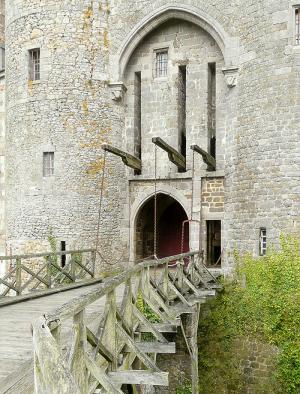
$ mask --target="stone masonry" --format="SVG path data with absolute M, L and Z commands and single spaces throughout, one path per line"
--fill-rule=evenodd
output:
M 242 251 L 259 252 L 259 228 L 266 228 L 268 245 L 277 244 L 281 232 L 298 234 L 300 229 L 300 127 L 299 122 L 300 94 L 300 48 L 295 39 L 295 9 L 300 5 L 298 0 L 233 1 L 193 0 L 145 0 L 141 1 L 113 0 L 10 0 L 5 3 L 5 22 L 0 11 L 1 40 L 5 33 L 6 62 L 5 73 L 0 78 L 0 187 L 0 237 L 2 253 L 45 250 L 49 248 L 48 237 L 51 230 L 58 241 L 66 241 L 67 249 L 95 246 L 96 240 L 103 153 L 101 146 L 104 141 L 135 155 L 139 138 L 142 164 L 141 175 L 125 167 L 118 158 L 108 153 L 100 231 L 101 249 L 108 259 L 134 262 L 136 258 L 135 228 L 141 207 L 154 196 L 155 150 L 151 138 L 160 137 L 175 149 L 183 149 L 179 126 L 185 118 L 186 156 L 186 172 L 180 172 L 169 160 L 166 152 L 157 150 L 157 187 L 159 192 L 170 196 L 182 206 L 188 217 L 201 222 L 190 225 L 190 248 L 206 247 L 206 220 L 222 221 L 222 266 L 225 271 L 231 269 L 230 251 L 236 246 Z M 216 171 L 209 171 L 198 153 L 194 158 L 194 179 L 192 183 L 192 152 L 189 145 L 197 144 L 205 150 L 210 149 L 209 134 L 213 128 L 216 132 Z M 32 81 L 29 77 L 29 50 L 40 48 L 40 80 Z M 43 177 L 43 152 L 54 152 L 54 176 Z M 157 52 L 167 51 L 166 75 L 156 78 Z M 185 114 L 181 113 L 183 104 L 179 94 L 179 87 L 183 80 L 182 69 L 185 74 Z M 216 88 L 214 95 L 210 83 L 214 77 Z M 6 119 L 4 148 L 4 114 Z

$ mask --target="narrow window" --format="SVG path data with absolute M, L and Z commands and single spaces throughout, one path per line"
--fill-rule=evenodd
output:
M 44 152 L 43 155 L 43 176 L 45 177 L 49 177 L 53 175 L 54 175 L 54 152 Z
M 155 62 L 156 60 L 155 69 L 155 75 L 157 78 L 160 77 L 166 77 L 168 72 L 168 51 L 169 50 L 166 49 L 162 50 L 156 51 L 156 57 Z
M 135 74 L 134 89 L 134 154 L 137 158 L 141 159 L 141 119 L 142 113 L 141 80 L 141 72 L 136 72 Z M 135 170 L 135 175 L 139 175 L 140 171 Z
M 61 267 L 65 267 L 66 263 L 66 254 L 62 254 L 61 257 Z M 61 252 L 65 252 L 66 250 L 66 241 L 61 241 Z
M 216 63 L 208 63 L 208 94 L 207 103 L 208 107 L 207 109 L 208 115 L 207 113 L 208 123 L 208 152 L 212 157 L 216 158 Z
M 178 138 L 179 152 L 186 158 L 186 70 L 187 72 L 186 66 L 179 66 L 178 83 Z M 182 172 L 184 171 L 179 171 Z
M 297 7 L 295 10 L 295 41 L 296 45 L 300 45 L 300 7 Z
M 34 49 L 29 50 L 29 79 L 33 81 L 41 80 L 40 79 L 40 49 L 38 48 Z
M 259 252 L 260 256 L 262 256 L 266 255 L 267 247 L 267 235 L 266 228 L 261 228 L 260 230 L 259 247 Z
M 210 266 L 220 266 L 222 261 L 221 240 L 221 221 L 217 220 L 210 220 L 212 221 L 207 221 L 207 265 Z

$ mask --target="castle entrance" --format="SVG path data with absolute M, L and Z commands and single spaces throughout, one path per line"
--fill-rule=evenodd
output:
M 157 256 L 160 258 L 180 254 L 181 252 L 182 226 L 183 221 L 188 219 L 184 209 L 178 201 L 168 195 L 161 193 L 157 194 Z M 135 247 L 137 260 L 146 258 L 154 255 L 154 197 L 152 197 L 143 205 L 138 214 L 136 222 L 136 243 Z M 183 246 L 183 252 L 189 252 L 189 231 L 188 226 L 185 226 L 185 230 Z

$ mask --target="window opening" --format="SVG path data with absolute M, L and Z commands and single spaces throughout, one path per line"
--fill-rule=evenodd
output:
M 49 177 L 53 175 L 54 175 L 54 152 L 44 152 L 43 155 L 43 176 L 45 177 Z
M 33 81 L 40 80 L 40 49 L 38 48 L 34 49 L 29 50 L 29 79 Z
M 208 152 L 212 157 L 216 158 L 216 63 L 209 63 L 208 66 L 208 115 L 207 113 L 208 121 Z
M 216 265 L 220 266 L 222 261 L 221 260 L 222 255 L 221 246 L 221 221 L 217 220 L 213 220 L 211 221 L 207 221 L 207 265 L 210 266 L 216 266 Z
M 267 247 L 267 233 L 266 228 L 261 228 L 260 231 L 259 248 L 259 252 L 260 256 L 262 256 L 266 255 Z
M 134 87 L 134 155 L 141 160 L 141 128 L 142 127 L 141 120 L 142 112 L 141 79 L 141 72 L 136 72 L 135 74 Z M 134 171 L 135 175 L 140 175 L 141 171 L 136 170 Z
M 186 92 L 187 84 L 186 86 L 187 69 L 185 65 L 183 66 L 179 66 L 178 85 L 178 134 L 179 152 L 186 158 Z M 184 172 L 184 170 L 179 170 L 179 172 Z
M 156 51 L 156 65 L 155 70 L 156 68 L 155 74 L 157 78 L 160 77 L 165 77 L 167 76 L 168 68 L 168 50 L 164 49 L 166 50 L 162 50 Z
M 300 7 L 297 7 L 295 10 L 295 39 L 296 45 L 300 45 Z
M 61 267 L 65 267 L 66 263 L 66 255 L 64 254 L 62 255 L 61 256 Z M 65 252 L 66 250 L 66 241 L 61 241 L 61 252 Z

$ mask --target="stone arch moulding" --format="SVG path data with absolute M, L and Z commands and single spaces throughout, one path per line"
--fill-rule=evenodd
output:
M 238 38 L 229 36 L 220 24 L 211 16 L 204 12 L 200 8 L 189 5 L 182 5 L 166 4 L 148 15 L 144 18 L 132 29 L 123 42 L 118 52 L 112 59 L 113 80 L 111 85 L 112 89 L 118 88 L 118 93 L 122 93 L 123 79 L 124 73 L 129 60 L 133 52 L 146 35 L 166 21 L 173 18 L 185 20 L 197 25 L 209 33 L 214 38 L 223 54 L 225 62 L 225 68 L 223 71 L 229 86 L 235 86 L 237 80 L 233 76 L 237 73 L 239 60 L 239 42 Z M 120 94 L 116 94 L 115 97 L 120 98 Z
M 141 209 L 147 201 L 154 197 L 155 193 L 154 192 L 150 193 L 144 192 L 138 199 L 134 201 L 134 202 L 130 208 L 130 261 L 133 262 L 135 257 L 135 234 L 136 222 L 139 213 Z M 190 217 L 190 210 L 189 203 L 185 196 L 177 190 L 169 186 L 165 185 L 160 185 L 157 190 L 157 194 L 164 194 L 171 197 L 181 205 L 185 212 L 188 218 Z

